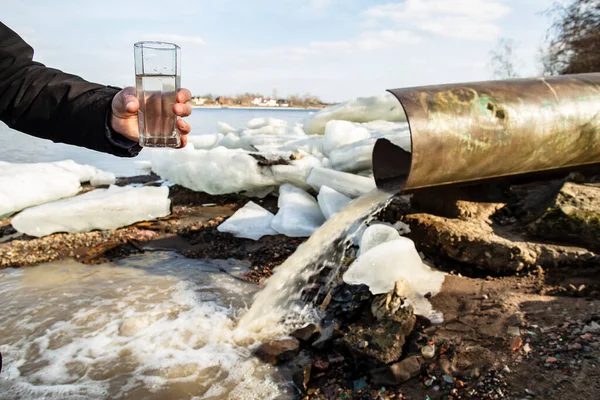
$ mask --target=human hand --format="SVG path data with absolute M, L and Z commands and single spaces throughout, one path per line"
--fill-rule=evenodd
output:
M 113 99 L 111 107 L 112 113 L 110 123 L 112 129 L 127 138 L 134 141 L 139 141 L 138 112 L 140 105 L 136 95 L 136 89 L 133 87 L 126 87 L 116 94 Z M 191 108 L 186 102 L 191 99 L 191 92 L 186 89 L 180 89 L 177 93 L 176 98 L 176 102 L 173 108 L 173 113 L 180 117 L 188 117 L 191 113 Z M 182 119 L 178 119 L 176 125 L 177 129 L 181 135 L 181 147 L 185 147 L 187 143 L 187 139 L 186 135 L 191 131 L 190 125 Z

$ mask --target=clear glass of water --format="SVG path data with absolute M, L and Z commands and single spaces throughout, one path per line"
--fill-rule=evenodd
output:
M 176 128 L 177 118 L 172 109 L 176 102 L 176 94 L 180 87 L 180 47 L 172 43 L 160 42 L 139 42 L 134 44 L 134 50 L 137 97 L 140 103 L 140 108 L 138 113 L 139 127 L 139 144 L 144 147 L 171 147 L 175 148 L 181 146 L 181 138 Z

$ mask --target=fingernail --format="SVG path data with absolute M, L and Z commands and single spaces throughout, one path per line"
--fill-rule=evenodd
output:
M 128 102 L 126 105 L 126 109 L 128 109 L 134 105 L 134 102 Z

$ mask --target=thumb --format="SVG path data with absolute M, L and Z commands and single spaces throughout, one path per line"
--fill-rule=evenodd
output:
M 125 118 L 137 113 L 140 107 L 138 99 L 136 97 L 136 89 L 132 87 L 126 87 L 119 92 L 115 97 L 113 101 L 113 113 L 117 116 L 121 118 Z

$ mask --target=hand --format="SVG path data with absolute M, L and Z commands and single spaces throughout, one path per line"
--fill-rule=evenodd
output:
M 112 113 L 110 122 L 112 129 L 125 137 L 134 141 L 139 141 L 138 118 L 138 112 L 140 105 L 136 95 L 136 89 L 133 87 L 126 87 L 116 94 L 111 102 Z M 180 89 L 176 96 L 176 102 L 173 108 L 173 113 L 180 117 L 188 117 L 191 113 L 191 108 L 187 103 L 191 98 L 191 92 L 186 89 Z M 191 131 L 190 125 L 182 119 L 177 119 L 177 129 L 181 134 L 181 147 L 185 147 L 187 143 L 187 139 L 186 135 Z

